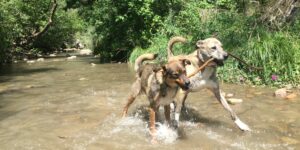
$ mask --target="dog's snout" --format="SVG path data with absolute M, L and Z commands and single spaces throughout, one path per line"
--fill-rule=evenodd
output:
M 224 58 L 224 60 L 228 59 L 229 56 L 228 53 L 225 53 Z
M 187 87 L 190 85 L 190 81 L 186 81 L 185 83 L 185 87 L 186 85 Z
M 228 54 L 226 52 L 226 55 L 224 57 L 225 60 L 228 59 Z

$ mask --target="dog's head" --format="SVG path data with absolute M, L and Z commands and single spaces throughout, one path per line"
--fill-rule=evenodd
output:
M 179 59 L 181 60 L 176 60 L 169 62 L 165 65 L 162 67 L 164 72 L 164 77 L 166 82 L 168 86 L 172 87 L 176 87 L 178 86 L 184 90 L 188 90 L 190 84 L 190 80 L 189 79 L 186 75 L 186 71 L 185 67 L 186 65 L 190 65 L 191 63 L 189 60 L 185 59 Z
M 200 60 L 204 62 L 211 58 L 215 58 L 214 59 L 215 64 L 219 66 L 223 66 L 224 65 L 224 61 L 228 58 L 228 53 L 222 49 L 222 44 L 218 39 L 214 38 L 208 38 L 204 40 L 201 40 L 197 41 L 196 45 L 198 49 L 198 50 L 197 54 Z

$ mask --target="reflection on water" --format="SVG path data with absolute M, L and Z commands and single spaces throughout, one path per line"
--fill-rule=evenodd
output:
M 147 120 L 147 112 L 146 107 L 148 103 L 144 96 L 140 96 L 130 108 L 129 117 L 121 119 L 122 108 L 125 103 L 130 86 L 134 78 L 134 74 L 127 64 L 102 64 L 90 65 L 98 60 L 88 57 L 83 57 L 70 61 L 63 59 L 49 59 L 44 62 L 39 62 L 31 64 L 21 63 L 1 67 L 0 74 L 0 141 L 1 149 L 121 149 L 151 149 L 155 148 L 164 149 L 264 149 L 300 149 L 300 98 L 291 101 L 273 98 L 271 89 L 232 85 L 222 85 L 224 91 L 232 93 L 238 98 L 242 98 L 245 102 L 232 106 L 239 117 L 251 127 L 253 131 L 244 133 L 237 128 L 231 120 L 229 115 L 207 90 L 189 95 L 187 102 L 187 108 L 182 111 L 181 125 L 177 131 L 168 127 L 162 123 L 158 123 L 158 138 L 161 144 L 151 146 Z

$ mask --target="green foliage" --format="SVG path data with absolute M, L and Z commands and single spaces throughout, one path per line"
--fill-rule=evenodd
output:
M 63 42 L 68 42 L 72 40 L 76 32 L 80 31 L 83 27 L 83 22 L 78 16 L 76 11 L 72 10 L 66 11 L 62 9 L 65 7 L 65 0 L 57 0 L 58 6 L 57 10 L 54 15 L 53 22 L 48 30 L 42 36 L 31 42 L 25 45 L 22 45 L 27 39 L 35 33 L 42 30 L 48 22 L 50 14 L 50 10 L 52 6 L 52 0 L 36 0 L 30 1 L 10 0 L 5 1 L 1 1 L 0 6 L 1 6 L 0 15 L 0 31 L 1 35 L 0 39 L 1 44 L 0 49 L 0 61 L 5 62 L 11 60 L 12 56 L 16 54 L 38 53 L 41 52 L 50 52 L 59 48 L 60 48 Z
M 128 59 L 132 62 L 144 52 L 159 53 L 159 61 L 164 61 L 166 57 L 166 48 L 168 40 L 173 36 L 180 35 L 186 37 L 190 42 L 186 44 L 176 44 L 174 50 L 175 54 L 186 54 L 193 51 L 197 40 L 206 38 L 216 35 L 223 44 L 224 49 L 240 57 L 252 65 L 265 67 L 263 71 L 259 72 L 251 71 L 232 59 L 228 60 L 225 66 L 219 70 L 219 77 L 228 82 L 244 82 L 254 84 L 264 84 L 279 85 L 283 83 L 299 84 L 300 68 L 300 33 L 299 12 L 287 22 L 280 23 L 280 27 L 273 27 L 269 24 L 259 21 L 265 8 L 275 1 L 263 0 L 257 1 L 262 5 L 250 7 L 255 4 L 248 1 L 226 0 L 165 0 L 161 1 L 149 0 L 83 0 L 58 0 L 58 8 L 53 19 L 53 23 L 47 32 L 26 47 L 19 46 L 15 43 L 21 43 L 34 32 L 42 30 L 48 22 L 49 14 L 52 5 L 51 0 L 35 0 L 31 1 L 7 0 L 0 3 L 0 62 L 7 62 L 16 53 L 47 53 L 57 49 L 65 42 L 72 42 L 75 37 L 82 40 L 90 48 L 94 48 L 94 54 L 100 54 L 103 61 L 124 61 Z M 272 80 L 272 75 L 277 77 Z
M 83 30 L 84 24 L 77 14 L 77 11 L 71 9 L 66 11 L 62 10 L 58 10 L 57 14 L 55 16 L 53 25 L 47 32 L 47 33 L 42 36 L 33 43 L 33 47 L 41 49 L 43 53 L 49 52 L 52 50 L 56 50 L 60 48 L 63 44 L 64 43 L 73 43 L 75 34 Z
M 168 15 L 169 9 L 180 9 L 176 7 L 178 2 L 172 1 L 164 1 L 142 0 L 126 0 L 118 1 L 103 0 L 99 1 L 95 1 L 93 4 L 91 13 L 86 13 L 83 15 L 90 15 L 94 17 L 86 17 L 90 24 L 95 27 L 95 35 L 94 39 L 95 49 L 95 53 L 100 53 L 101 57 L 109 60 L 114 59 L 123 60 L 116 54 L 123 52 L 122 54 L 125 55 L 124 59 L 127 59 L 126 55 L 128 55 L 134 47 L 141 47 L 145 48 L 150 44 L 151 40 L 150 40 L 162 25 L 165 16 Z
M 275 30 L 257 21 L 260 15 L 258 13 L 248 16 L 239 12 L 240 8 L 242 4 L 231 0 L 215 1 L 192 1 L 182 4 L 182 10 L 176 15 L 170 13 L 168 17 L 164 20 L 163 25 L 158 33 L 153 38 L 150 46 L 145 48 L 137 48 L 131 53 L 130 61 L 133 62 L 137 56 L 143 53 L 151 52 L 160 54 L 162 58 L 166 58 L 166 49 L 168 40 L 173 36 L 180 35 L 187 37 L 190 42 L 174 50 L 176 54 L 183 54 L 190 53 L 193 49 L 195 42 L 200 39 L 204 39 L 216 34 L 223 44 L 224 49 L 240 57 L 247 62 L 254 66 L 263 67 L 264 71 L 252 71 L 233 59 L 228 60 L 224 67 L 220 68 L 218 73 L 220 78 L 227 82 L 240 82 L 259 85 L 274 85 L 276 86 L 289 83 L 294 84 L 299 84 L 300 74 L 300 43 L 299 38 L 300 24 L 297 18 L 292 24 L 286 23 L 286 27 L 280 30 Z M 272 75 L 277 77 L 272 79 Z
M 144 49 L 140 47 L 136 47 L 131 54 L 129 60 L 130 62 L 134 62 L 135 59 L 142 54 L 147 53 L 155 53 L 159 54 L 158 59 L 158 60 L 162 61 L 166 59 L 167 54 L 166 47 L 166 43 L 167 43 L 169 39 L 166 36 L 160 35 L 153 39 L 152 45 L 150 48 L 146 49 Z
M 3 63 L 7 62 L 9 61 L 11 57 L 10 52 L 8 49 L 8 48 L 10 45 L 10 40 L 12 39 L 11 32 L 13 32 L 12 27 L 7 21 L 8 19 L 8 12 L 4 9 L 0 9 L 0 43 L 0 64 Z M 3 8 L 5 8 L 4 7 L 3 3 L 0 3 L 0 7 Z
M 300 66 L 300 53 L 298 49 L 300 48 L 299 37 L 297 40 L 294 36 L 287 32 L 264 32 L 252 38 L 244 45 L 234 51 L 234 53 L 239 55 L 242 59 L 248 62 L 251 62 L 251 65 L 256 66 L 260 66 L 264 68 L 263 71 L 255 72 L 257 71 L 250 71 L 236 62 L 232 62 L 227 63 L 225 67 L 220 70 L 220 74 L 221 78 L 229 82 L 238 82 L 240 81 L 249 83 L 262 85 L 263 84 L 280 85 L 284 83 L 289 83 L 294 85 L 299 84 Z M 279 77 L 275 80 L 272 80 L 272 76 L 276 76 Z

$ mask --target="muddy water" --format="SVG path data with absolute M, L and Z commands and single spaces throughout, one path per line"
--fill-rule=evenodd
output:
M 85 57 L 69 61 L 63 59 L 48 59 L 43 62 L 37 62 L 32 64 L 20 63 L 2 67 L 0 79 L 0 149 L 76 149 L 74 150 L 95 149 L 99 150 L 150 149 L 221 149 L 300 149 L 300 98 L 290 101 L 273 98 L 272 93 L 273 89 L 255 88 L 246 86 L 228 85 L 222 84 L 222 90 L 235 94 L 235 98 L 243 98 L 243 103 L 232 106 L 242 121 L 246 122 L 252 128 L 253 132 L 242 132 L 234 125 L 227 113 L 208 91 L 190 94 L 187 101 L 187 109 L 183 110 L 181 127 L 175 131 L 162 124 L 158 124 L 158 134 L 159 144 L 154 145 L 150 144 L 150 137 L 146 122 L 147 115 L 146 110 L 147 100 L 142 96 L 131 106 L 129 118 L 121 119 L 121 112 L 134 75 L 127 64 L 98 64 L 92 67 L 91 62 L 97 63 L 97 59 Z

